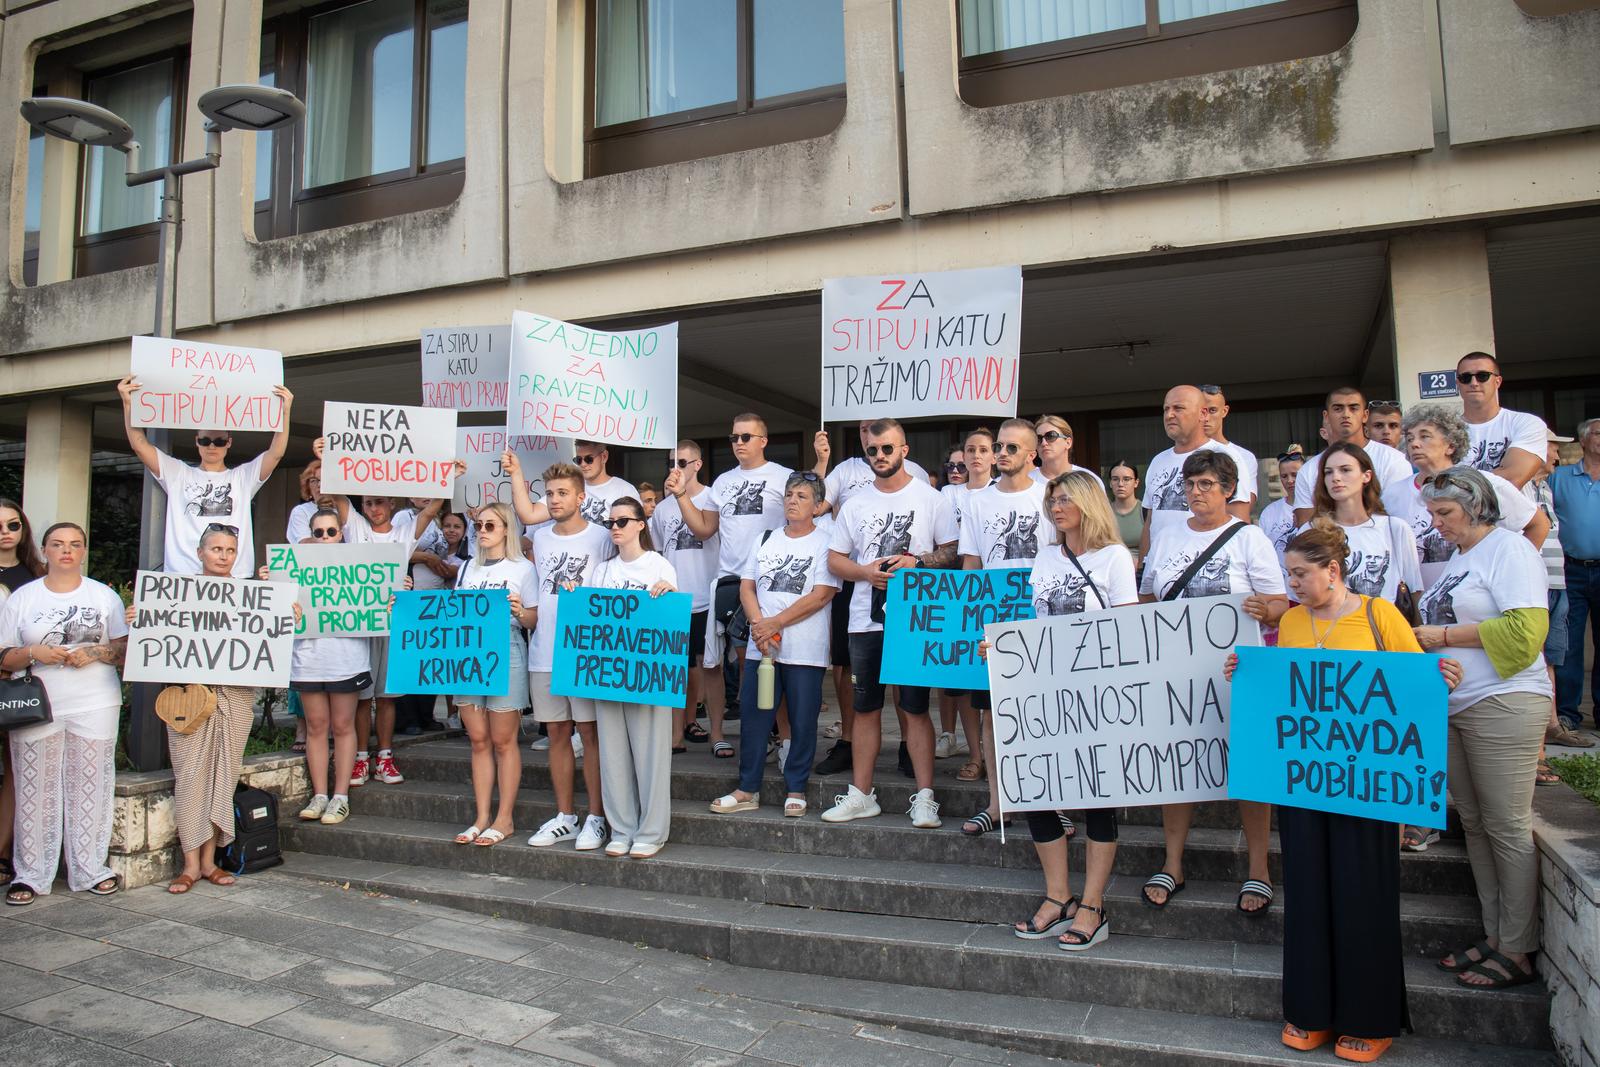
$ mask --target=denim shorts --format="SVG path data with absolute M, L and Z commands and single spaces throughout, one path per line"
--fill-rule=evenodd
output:
M 1569 649 L 1568 617 L 1568 598 L 1566 588 L 1548 590 L 1549 616 L 1549 629 L 1544 646 L 1544 656 L 1547 663 L 1551 668 L 1559 668 L 1563 665 Z

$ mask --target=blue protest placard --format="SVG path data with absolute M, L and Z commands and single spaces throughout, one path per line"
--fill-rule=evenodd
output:
M 1412 653 L 1241 647 L 1232 685 L 1229 794 L 1235 798 L 1442 829 L 1445 825 L 1447 690 L 1435 656 Z
M 510 607 L 505 589 L 477 589 L 473 590 L 397 591 L 391 615 L 387 673 L 384 690 L 391 693 L 505 696 L 510 692 L 509 657 L 511 634 Z
M 899 570 L 890 579 L 885 604 L 884 647 L 880 679 L 882 683 L 983 690 L 989 687 L 987 668 L 976 651 L 986 624 L 1034 619 L 1029 569 L 957 570 L 910 568 Z
M 552 664 L 551 692 L 555 694 L 676 708 L 684 705 L 687 689 L 687 672 L 690 659 L 688 639 L 692 597 L 685 593 L 666 593 L 653 598 L 646 591 L 580 587 L 560 594 L 559 622 Z

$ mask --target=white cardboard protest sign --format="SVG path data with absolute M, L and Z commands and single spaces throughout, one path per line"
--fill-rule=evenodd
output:
M 1056 616 L 986 626 L 1001 810 L 1018 811 L 1141 806 L 1227 798 L 1230 688 L 1222 676 L 1223 662 L 1236 646 L 1261 644 L 1259 625 L 1242 611 L 1243 596 L 1224 596 L 1135 605 L 1093 613 Z
M 512 332 L 508 325 L 494 326 L 454 327 L 422 330 L 421 337 L 422 406 L 462 411 L 505 411 Z
M 329 401 L 324 404 L 323 430 L 325 439 L 321 488 L 324 493 L 373 494 L 439 499 L 451 495 L 455 455 L 456 415 L 454 411 L 405 406 L 354 404 Z
M 132 398 L 131 421 L 135 427 L 166 427 L 179 429 L 276 432 L 283 428 L 282 402 L 272 390 L 283 383 L 282 353 L 276 351 L 145 336 L 132 337 L 130 373 L 142 385 Z
M 520 464 L 523 480 L 534 503 L 542 500 L 544 493 L 543 472 L 552 464 L 570 461 L 574 453 L 572 441 L 557 438 L 518 436 L 508 438 L 502 427 L 457 427 L 457 455 L 466 465 L 467 470 L 455 483 L 454 510 L 463 511 L 496 502 L 512 503 L 511 478 L 500 462 L 508 441 Z
M 868 418 L 958 415 L 1013 417 L 1018 401 L 1022 283 L 1020 266 L 927 273 L 825 279 L 822 292 L 822 409 L 824 421 L 854 421 Z
M 123 681 L 286 688 L 290 685 L 294 625 L 293 607 L 298 591 L 294 584 L 138 571 L 132 605 L 136 611 L 130 627 Z
M 510 435 L 569 438 L 669 451 L 676 446 L 677 420 L 678 326 L 676 322 L 642 330 L 609 333 L 518 310 L 513 314 L 511 363 L 506 427 Z
M 300 638 L 377 636 L 387 634 L 390 628 L 389 600 L 409 572 L 409 557 L 404 545 L 396 543 L 341 544 L 268 545 L 267 560 L 272 582 L 296 583 L 302 616 L 295 633 Z

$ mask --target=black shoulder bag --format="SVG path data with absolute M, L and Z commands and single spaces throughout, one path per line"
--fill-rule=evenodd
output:
M 1204 566 L 1210 560 L 1237 534 L 1247 525 L 1242 522 L 1236 522 L 1215 539 L 1187 568 L 1160 599 L 1164 601 L 1172 601 L 1179 598 L 1192 580 Z
M 31 664 L 13 677 L 0 680 L 0 732 L 53 722 L 49 699 L 43 682 L 34 675 Z M 0 651 L 0 660 L 14 648 L 8 648 Z
M 1071 562 L 1093 591 L 1103 608 L 1111 607 L 1104 593 L 1100 590 L 1077 556 L 1063 540 L 1060 544 L 1061 548 Z

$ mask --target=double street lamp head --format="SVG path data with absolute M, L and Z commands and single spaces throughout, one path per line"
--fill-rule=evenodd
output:
M 208 120 L 208 129 L 229 130 L 269 131 L 298 123 L 305 116 L 304 104 L 290 90 L 249 84 L 218 86 L 200 96 L 198 107 Z M 44 133 L 83 145 L 112 148 L 126 152 L 136 144 L 134 133 L 128 122 L 108 109 L 80 100 L 61 97 L 36 97 L 21 101 L 21 114 L 30 125 Z

